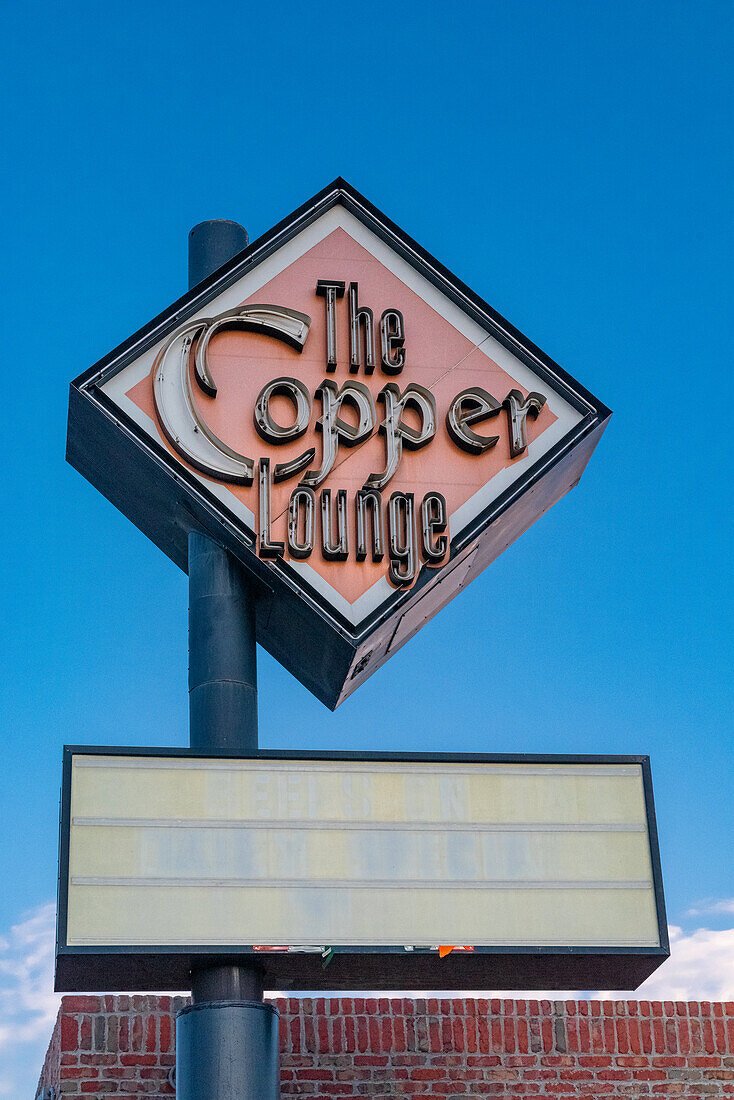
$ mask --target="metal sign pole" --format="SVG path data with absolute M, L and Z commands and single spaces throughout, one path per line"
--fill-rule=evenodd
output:
M 189 533 L 189 657 L 190 745 L 194 749 L 255 754 L 258 747 L 255 608 L 252 590 L 243 571 L 226 550 L 201 531 Z M 277 1010 L 263 1002 L 262 974 L 256 966 L 235 964 L 195 968 L 191 974 L 193 1004 L 180 1013 L 177 1020 L 177 1097 L 181 1100 L 276 1100 L 279 1096 L 278 1027 Z M 189 234 L 189 287 L 193 287 L 247 246 L 249 238 L 244 227 L 232 221 L 212 220 L 197 224 Z

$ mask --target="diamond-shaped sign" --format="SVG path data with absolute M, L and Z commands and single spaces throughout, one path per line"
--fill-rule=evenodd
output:
M 337 180 L 72 384 L 68 444 L 69 460 L 182 568 L 187 569 L 187 532 L 203 528 L 230 550 L 253 576 L 258 641 L 333 709 L 577 481 L 611 414 L 607 409 L 342 180 Z

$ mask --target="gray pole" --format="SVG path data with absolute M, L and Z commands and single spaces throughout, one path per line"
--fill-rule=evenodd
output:
M 189 594 L 189 686 L 191 747 L 199 750 L 228 751 L 250 756 L 258 751 L 258 734 L 255 606 L 252 591 L 243 570 L 231 555 L 206 534 L 193 530 L 188 539 Z
M 191 747 L 201 751 L 257 754 L 258 744 L 255 601 L 243 570 L 225 549 L 201 531 L 189 533 L 189 682 Z M 276 1010 L 263 1002 L 262 975 L 256 965 L 234 965 L 198 967 L 192 971 L 193 1004 L 180 1013 L 177 1020 L 177 1100 L 275 1100 L 279 1097 L 278 1026 Z M 248 245 L 248 234 L 240 224 L 231 221 L 216 220 L 199 223 L 189 234 L 189 287 L 193 287 Z

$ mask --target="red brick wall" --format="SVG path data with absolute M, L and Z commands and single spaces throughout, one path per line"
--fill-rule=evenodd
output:
M 303 999 L 277 1000 L 280 1013 L 282 1095 L 345 1100 L 423 1100 L 477 1097 L 570 1097 L 591 1100 L 601 1097 L 691 1098 L 734 1096 L 734 1003 L 445 999 Z M 57 1096 L 114 1096 L 118 1100 L 175 1095 L 168 1078 L 174 1063 L 175 1013 L 185 1000 L 150 996 L 64 997 L 39 1085 L 55 1087 Z

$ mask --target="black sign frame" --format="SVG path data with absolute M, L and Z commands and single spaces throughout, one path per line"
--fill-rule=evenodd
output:
M 448 601 L 577 482 L 610 417 L 609 409 L 341 178 L 336 180 L 175 303 L 71 383 L 66 459 L 181 568 L 187 572 L 188 533 L 194 529 L 207 532 L 243 564 L 252 579 L 258 641 L 329 708 L 334 709 L 418 631 Z M 450 555 L 440 568 L 422 568 L 412 588 L 396 590 L 358 625 L 352 624 L 295 573 L 287 560 L 265 561 L 256 553 L 256 535 L 199 481 L 191 471 L 114 404 L 101 388 L 107 381 L 337 204 L 341 205 L 535 373 L 543 383 L 583 415 L 580 422 L 451 540 Z
M 248 757 L 243 754 L 160 748 L 65 746 L 63 756 L 55 988 L 56 992 L 86 992 L 112 988 L 138 992 L 189 989 L 192 969 L 207 965 L 256 963 L 263 971 L 265 988 L 287 991 L 358 990 L 448 990 L 636 989 L 670 954 L 649 756 L 359 752 L 262 750 Z M 72 762 L 75 755 L 166 757 L 226 760 L 254 759 L 273 760 L 528 764 L 599 764 L 640 765 L 642 772 L 660 947 L 629 948 L 519 946 L 514 948 L 478 946 L 471 952 L 454 952 L 441 960 L 436 953 L 406 952 L 403 946 L 368 948 L 361 946 L 335 947 L 332 960 L 325 969 L 319 954 L 244 951 L 240 946 L 215 946 L 205 950 L 161 945 L 94 947 L 70 947 L 67 943 L 67 923 Z

